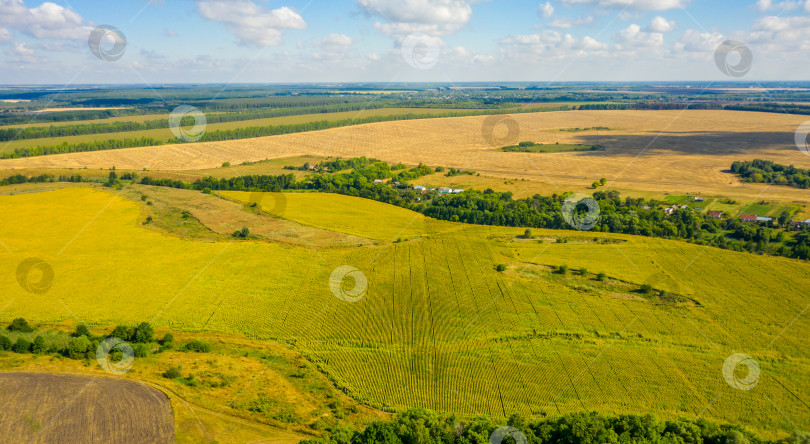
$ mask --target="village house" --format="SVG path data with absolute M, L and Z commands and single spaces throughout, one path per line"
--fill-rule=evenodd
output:
M 742 215 L 740 218 L 741 221 L 746 222 L 757 222 L 757 216 L 755 215 Z
M 722 211 L 709 211 L 707 214 L 710 218 L 719 219 L 724 215 L 724 212 Z
M 704 198 L 699 196 L 695 196 L 694 199 L 695 202 L 704 202 L 705 200 Z

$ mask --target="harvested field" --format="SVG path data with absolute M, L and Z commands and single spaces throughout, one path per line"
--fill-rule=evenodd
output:
M 98 168 L 182 170 L 216 168 L 226 160 L 233 164 L 264 159 L 306 155 L 350 157 L 364 155 L 391 162 L 419 163 L 475 170 L 484 175 L 507 178 L 525 178 L 543 185 L 543 191 L 563 191 L 606 176 L 611 187 L 649 192 L 695 192 L 755 199 L 766 187 L 770 198 L 806 203 L 808 194 L 800 189 L 741 183 L 726 171 L 734 160 L 762 158 L 806 168 L 810 167 L 810 156 L 805 156 L 794 146 L 794 131 L 807 117 L 751 112 L 689 110 L 685 111 L 588 111 L 518 114 L 510 117 L 520 126 L 516 139 L 491 147 L 482 135 L 483 116 L 378 123 L 311 132 L 242 140 L 126 149 L 6 160 L 0 161 L 0 169 L 19 168 Z M 604 146 L 604 151 L 551 153 L 539 159 L 529 153 L 503 153 L 496 149 L 518 139 L 547 143 L 578 143 Z M 554 129 L 597 126 L 615 128 L 610 131 L 563 132 Z M 496 126 L 496 135 L 505 137 L 506 125 Z
M 94 443 L 111 442 L 167 443 L 174 441 L 174 420 L 169 400 L 163 393 L 136 382 L 122 380 L 81 376 L 28 373 L 2 373 L 0 377 L 0 408 L 4 413 L 0 418 L 0 428 L 4 433 L 3 440 L 7 442 L 24 442 L 37 443 L 70 442 Z

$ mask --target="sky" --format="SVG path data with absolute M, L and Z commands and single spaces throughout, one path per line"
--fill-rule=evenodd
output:
M 352 82 L 424 82 L 529 81 L 536 82 L 597 81 L 810 80 L 810 0 L 353 0 L 116 0 L 108 2 L 84 0 L 45 2 L 33 0 L 0 0 L 0 84 L 100 84 Z

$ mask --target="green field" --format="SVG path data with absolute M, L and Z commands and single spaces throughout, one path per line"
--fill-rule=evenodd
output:
M 369 405 L 397 409 L 419 406 L 466 415 L 484 414 L 502 418 L 513 412 L 539 416 L 578 411 L 654 413 L 664 418 L 699 417 L 740 424 L 770 435 L 810 425 L 810 365 L 805 335 L 810 323 L 800 315 L 810 301 L 810 265 L 798 261 L 702 247 L 678 241 L 620 235 L 534 230 L 535 240 L 516 239 L 523 229 L 464 225 L 429 220 L 401 208 L 345 196 L 301 193 L 266 196 L 232 193 L 228 197 L 261 202 L 264 207 L 291 221 L 375 239 L 369 246 L 312 249 L 253 240 L 208 242 L 189 240 L 143 227 L 144 211 L 134 201 L 84 186 L 57 191 L 0 197 L 0 212 L 15 215 L 0 221 L 0 274 L 2 322 L 22 315 L 34 323 L 79 320 L 95 326 L 149 320 L 157 326 L 178 330 L 241 333 L 253 338 L 279 340 L 304 354 L 348 393 Z M 25 294 L 15 280 L 16 265 L 28 257 L 40 257 L 54 267 L 54 283 L 46 294 Z M 746 391 L 733 388 L 723 379 L 722 366 L 728 356 L 739 351 L 757 359 L 762 371 L 755 389 Z M 368 290 L 358 303 L 339 300 L 329 288 L 330 273 L 343 264 L 358 268 L 367 278 Z M 643 296 L 636 290 L 646 282 L 698 303 L 674 303 Z M 589 270 L 584 276 L 552 274 L 548 266 L 565 264 Z M 606 283 L 594 279 L 597 272 L 607 273 Z M 494 270 L 500 262 L 508 266 L 502 274 Z M 565 244 L 551 241 L 557 237 L 569 239 Z

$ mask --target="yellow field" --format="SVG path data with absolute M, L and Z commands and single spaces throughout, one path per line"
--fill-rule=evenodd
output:
M 765 158 L 780 163 L 810 168 L 810 156 L 803 155 L 794 145 L 794 132 L 806 117 L 752 112 L 691 111 L 587 111 L 520 114 L 512 116 L 520 128 L 518 139 L 547 143 L 603 144 L 604 151 L 555 153 L 522 153 L 500 152 L 485 141 L 482 132 L 483 116 L 378 123 L 313 132 L 252 139 L 71 154 L 0 161 L 0 169 L 35 167 L 106 168 L 187 170 L 219 167 L 225 160 L 234 165 L 247 161 L 305 155 L 350 157 L 364 155 L 391 162 L 420 163 L 475 170 L 486 176 L 530 179 L 531 185 L 525 192 L 547 194 L 582 188 L 601 177 L 608 178 L 608 187 L 642 193 L 700 193 L 753 201 L 762 197 L 789 202 L 810 203 L 804 190 L 758 184 L 742 184 L 726 172 L 733 161 Z M 607 132 L 592 131 L 572 133 L 547 131 L 553 129 L 596 126 L 618 128 Z
M 144 229 L 138 205 L 121 197 L 82 186 L 51 192 L 0 197 L 0 213 L 14 216 L 0 221 L 0 300 L 2 321 L 22 316 L 34 322 L 58 322 L 74 318 L 97 326 L 146 321 L 177 330 L 234 333 L 287 342 L 327 372 L 345 391 L 371 405 L 398 408 L 421 406 L 468 415 L 480 413 L 502 418 L 512 412 L 538 416 L 593 409 L 602 413 L 653 412 L 662 417 L 697 416 L 744 425 L 770 435 L 810 426 L 810 363 L 806 335 L 810 322 L 802 313 L 810 302 L 810 265 L 796 261 L 701 247 L 683 242 L 621 235 L 534 230 L 543 242 L 516 240 L 522 229 L 442 223 L 431 234 L 398 243 L 387 242 L 418 215 L 388 205 L 339 196 L 286 193 L 285 218 L 379 239 L 378 245 L 317 250 L 258 241 L 192 241 Z M 753 356 L 762 368 L 756 388 L 746 391 L 732 388 L 722 377 L 723 361 L 735 351 Z M 26 294 L 14 279 L 18 263 L 29 257 L 40 257 L 54 269 L 53 285 L 43 294 Z M 358 268 L 367 277 L 368 289 L 359 303 L 340 301 L 329 287 L 330 274 L 343 264 Z M 645 300 L 632 291 L 645 281 L 695 300 L 696 304 L 674 304 Z M 550 274 L 546 266 L 564 263 L 590 270 L 586 276 Z M 606 283 L 596 283 L 593 274 L 603 270 L 609 277 Z M 502 274 L 493 269 L 499 262 L 509 266 Z M 569 237 L 569 243 L 552 243 L 557 236 Z
M 391 241 L 460 230 L 463 225 L 433 219 L 403 208 L 384 205 L 382 211 L 379 202 L 357 197 L 339 196 L 340 203 L 335 205 L 335 195 L 324 193 L 253 193 L 234 191 L 222 191 L 220 195 L 247 203 L 253 200 L 259 201 L 266 212 L 310 226 L 377 240 Z

